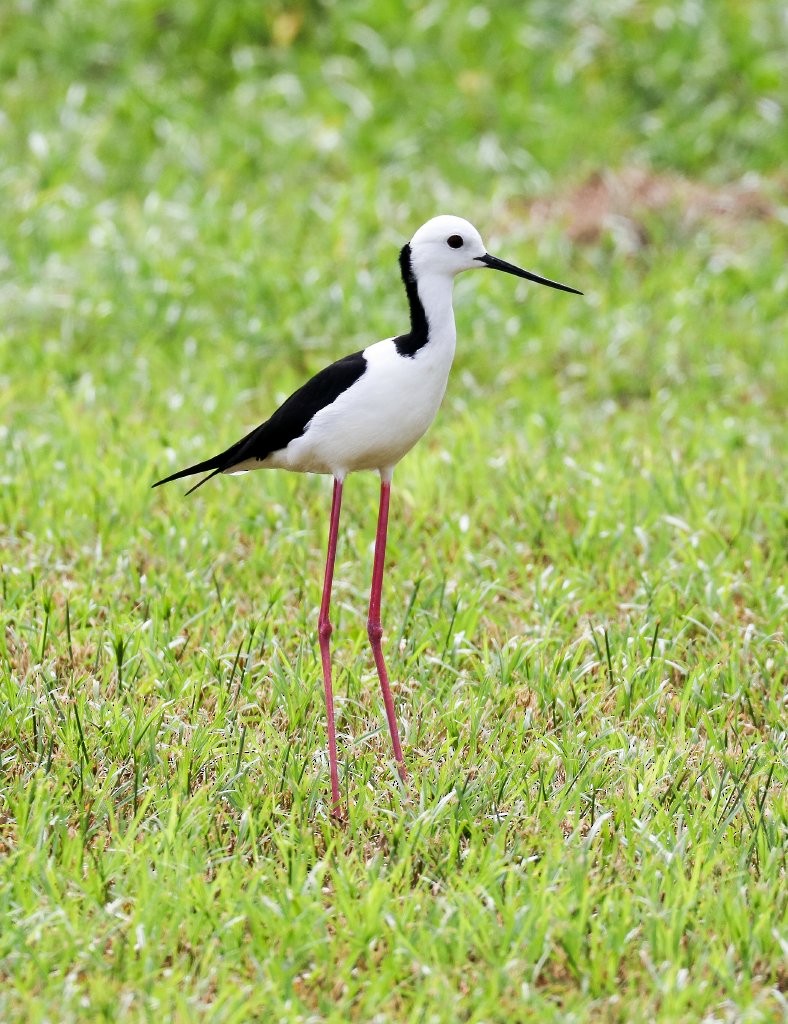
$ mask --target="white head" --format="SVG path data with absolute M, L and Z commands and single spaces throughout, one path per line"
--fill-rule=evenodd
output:
M 461 272 L 480 266 L 474 259 L 485 255 L 486 249 L 479 233 L 474 226 L 462 218 L 449 215 L 441 215 L 430 219 L 416 231 L 410 242 L 411 262 L 413 273 L 417 280 L 425 274 L 445 274 L 452 277 Z
M 561 290 L 581 294 L 577 290 L 531 273 L 488 254 L 478 230 L 465 219 L 450 215 L 440 215 L 429 220 L 417 230 L 403 253 L 408 255 L 411 273 L 416 282 L 428 276 L 440 276 L 452 278 L 463 271 L 487 267 L 501 271 Z

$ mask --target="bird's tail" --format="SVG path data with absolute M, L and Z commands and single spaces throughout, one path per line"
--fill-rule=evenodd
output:
M 221 473 L 226 466 L 226 462 L 223 455 L 216 456 L 184 469 L 178 471 L 156 482 L 151 486 L 156 487 L 181 478 L 190 476 L 198 473 L 210 471 L 204 478 L 186 492 L 187 495 L 200 487 L 217 474 Z
M 190 494 L 218 474 L 227 471 L 231 471 L 249 456 L 247 450 L 249 442 L 258 438 L 267 429 L 267 422 L 260 426 L 222 452 L 208 459 L 174 473 L 156 482 L 151 486 L 156 487 L 181 478 L 204 472 L 209 474 L 187 491 L 186 495 Z M 265 457 L 254 450 L 251 454 L 260 461 Z

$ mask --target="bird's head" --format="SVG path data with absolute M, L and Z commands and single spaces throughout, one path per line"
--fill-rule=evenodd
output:
M 403 250 L 401 258 L 404 273 L 409 271 L 415 281 L 433 275 L 452 277 L 466 270 L 487 268 L 502 271 L 549 287 L 582 295 L 578 290 L 532 273 L 489 254 L 476 228 L 468 221 L 453 215 L 440 215 L 429 220 L 416 231 L 410 242 Z

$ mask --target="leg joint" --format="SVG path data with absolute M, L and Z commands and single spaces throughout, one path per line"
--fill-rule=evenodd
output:
M 382 640 L 383 632 L 382 626 L 379 622 L 375 622 L 371 620 L 368 620 L 367 629 L 369 639 L 372 644 L 378 643 Z
M 318 623 L 318 636 L 320 641 L 324 642 L 330 639 L 334 628 L 328 618 L 324 619 L 321 618 Z

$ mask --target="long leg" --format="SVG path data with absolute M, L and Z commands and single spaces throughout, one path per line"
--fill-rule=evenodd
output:
M 334 482 L 326 563 L 322 598 L 318 622 L 318 634 L 322 665 L 326 703 L 329 759 L 333 812 L 337 814 L 341 814 L 341 806 L 338 776 L 336 734 L 331 669 L 330 647 L 329 643 L 332 630 L 329 614 L 343 486 L 342 480 L 335 478 Z
M 381 598 L 385 558 L 391 479 L 381 474 L 380 500 L 367 628 L 380 683 L 395 758 L 401 778 L 405 781 L 407 776 L 397 725 L 392 695 L 382 651 Z

